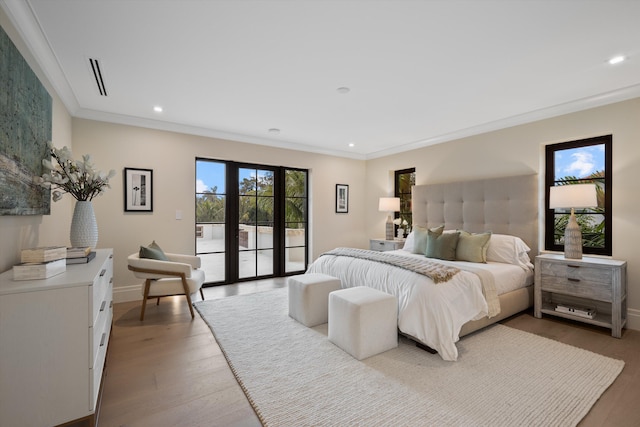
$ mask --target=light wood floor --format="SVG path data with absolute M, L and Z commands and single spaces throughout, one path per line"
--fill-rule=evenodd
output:
M 166 426 L 260 426 L 260 422 L 235 379 L 208 327 L 196 312 L 196 319 L 192 321 L 184 297 L 162 298 L 159 307 L 150 299 L 143 323 L 138 320 L 141 302 L 117 303 L 114 308 L 114 321 L 108 360 L 99 427 Z M 640 331 L 624 330 L 622 339 L 612 338 L 607 330 L 549 317 L 535 319 L 529 311 L 501 322 L 506 325 L 625 361 L 625 368 L 616 381 L 604 394 L 581 423 L 581 427 L 603 426 L 612 427 L 640 426 Z M 234 294 L 258 292 L 285 286 L 285 279 L 271 279 L 205 289 L 205 299 L 222 298 Z

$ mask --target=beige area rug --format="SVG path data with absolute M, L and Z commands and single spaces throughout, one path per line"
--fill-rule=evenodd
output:
M 501 325 L 496 325 L 462 339 L 458 344 L 459 358 L 458 362 L 447 362 L 414 346 L 410 341 L 402 339 L 398 348 L 361 361 L 356 360 L 327 340 L 327 324 L 308 329 L 288 316 L 288 296 L 285 288 L 272 291 L 196 303 L 196 307 L 212 330 L 240 384 L 264 425 L 273 426 L 572 426 L 577 424 L 623 369 L 624 362 Z

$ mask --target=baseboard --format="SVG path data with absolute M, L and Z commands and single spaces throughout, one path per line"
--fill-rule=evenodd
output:
M 627 321 L 626 328 L 640 331 L 640 310 L 636 309 L 627 309 Z
M 142 300 L 142 290 L 141 285 L 132 285 L 128 286 L 114 287 L 113 292 L 114 303 L 117 303 Z

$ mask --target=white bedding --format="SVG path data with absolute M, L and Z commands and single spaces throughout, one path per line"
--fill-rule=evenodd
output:
M 310 265 L 307 272 L 328 274 L 341 279 L 342 287 L 369 286 L 397 296 L 399 304 L 398 327 L 402 332 L 417 339 L 437 351 L 444 360 L 457 361 L 458 353 L 455 344 L 459 339 L 459 333 L 462 325 L 471 320 L 477 320 L 487 315 L 488 309 L 487 303 L 483 295 L 480 279 L 476 274 L 463 270 L 458 273 L 448 282 L 436 284 L 426 276 L 400 268 L 356 258 L 323 255 Z M 493 274 L 498 295 L 530 284 L 532 280 L 532 272 L 515 265 L 498 263 L 489 263 L 485 264 L 435 260 L 431 260 L 463 268 L 467 265 L 486 270 Z M 425 258 L 424 256 L 399 250 L 392 253 L 403 256 Z

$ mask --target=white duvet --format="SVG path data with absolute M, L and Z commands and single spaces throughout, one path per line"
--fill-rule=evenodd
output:
M 339 278 L 343 287 L 368 286 L 396 296 L 399 304 L 398 325 L 400 331 L 422 342 L 437 351 L 444 360 L 455 361 L 459 355 L 456 346 L 461 328 L 466 322 L 487 316 L 488 306 L 482 292 L 482 286 L 479 278 L 476 274 L 462 270 L 447 282 L 436 284 L 428 277 L 411 271 L 385 264 L 349 257 L 329 255 L 322 255 L 310 265 L 307 272 L 312 273 L 323 273 Z M 496 288 L 500 294 L 526 285 L 532 274 L 517 266 L 499 263 L 490 263 L 484 264 L 435 260 L 444 264 L 462 267 L 466 264 L 489 271 L 494 275 Z M 393 254 L 411 257 L 426 258 L 423 256 L 399 250 Z

